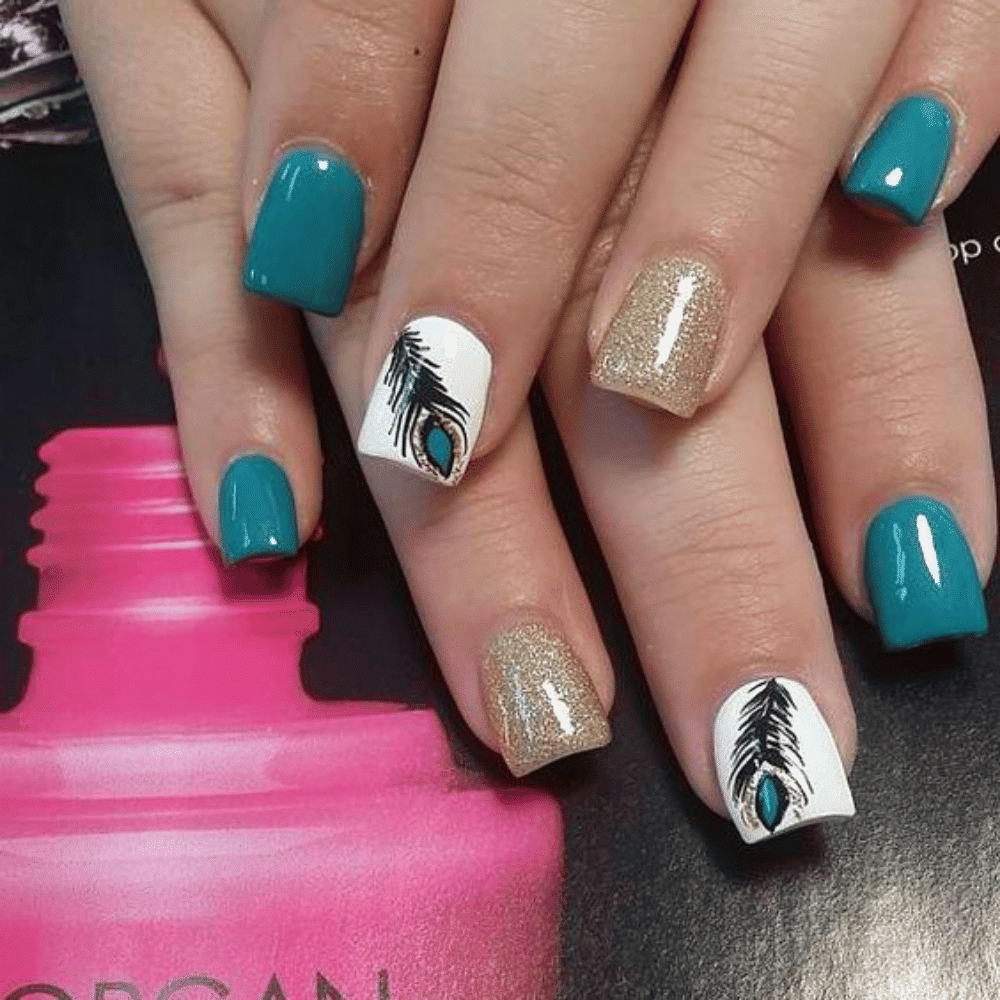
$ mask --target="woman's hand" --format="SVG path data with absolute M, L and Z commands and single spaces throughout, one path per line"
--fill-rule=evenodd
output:
M 696 790 L 717 809 L 726 801 L 746 836 L 849 809 L 839 759 L 851 762 L 855 734 L 812 551 L 794 495 L 759 337 L 815 219 L 778 316 L 773 349 L 805 452 L 823 551 L 847 597 L 900 645 L 983 626 L 980 589 L 995 544 L 992 483 L 979 383 L 939 222 L 909 235 L 862 216 L 836 196 L 815 216 L 825 188 L 900 37 L 909 38 L 911 3 L 891 3 L 877 20 L 858 7 L 804 2 L 781 16 L 744 3 L 701 5 L 670 101 L 648 116 L 691 9 L 656 3 L 618 4 L 366 3 L 161 0 L 138 7 L 115 0 L 63 0 L 68 25 L 155 291 L 191 486 L 209 529 L 229 559 L 294 551 L 318 519 L 320 459 L 294 311 L 239 289 L 237 280 L 303 307 L 361 449 L 395 462 L 363 462 L 445 675 L 467 720 L 520 773 L 605 741 L 613 684 L 607 655 L 544 485 L 525 398 L 555 329 L 543 379 L 671 739 Z M 712 719 L 730 691 L 773 676 L 803 683 L 821 716 L 790 685 L 805 777 L 768 778 L 752 766 L 749 783 L 732 780 L 725 723 L 713 772 Z M 711 401 L 687 424 L 590 386 L 589 329 L 597 381 L 688 414 Z M 937 552 L 937 590 L 910 575 Z M 876 518 L 883 506 L 917 494 L 943 500 L 944 508 L 911 500 Z M 676 406 L 641 380 L 652 378 L 684 399 Z M 756 793 L 766 817 L 754 829 L 748 803 Z M 624 171 L 625 180 L 602 225 L 599 218 Z M 984 7 L 975 14 L 980 32 L 997 13 Z M 954 146 L 972 164 L 977 144 Z M 401 474 L 402 463 L 435 482 Z

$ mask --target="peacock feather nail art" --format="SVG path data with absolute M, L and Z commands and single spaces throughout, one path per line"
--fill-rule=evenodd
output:
M 427 316 L 412 320 L 401 330 L 384 363 L 370 401 L 359 436 L 358 447 L 361 453 L 394 461 L 442 484 L 455 485 L 464 473 L 481 426 L 491 371 L 491 357 L 481 342 L 463 326 L 445 317 Z
M 734 801 L 739 803 L 744 822 L 749 825 L 759 822 L 771 833 L 780 825 L 791 806 L 791 819 L 799 818 L 813 788 L 805 772 L 797 735 L 792 727 L 791 718 L 796 706 L 787 688 L 774 679 L 756 685 L 755 693 L 746 702 L 740 712 L 740 724 L 731 760 L 732 771 L 731 792 Z
M 429 350 L 415 327 L 407 326 L 401 333 L 391 351 L 384 382 L 390 389 L 388 404 L 393 413 L 391 429 L 394 445 L 405 458 L 410 450 L 422 469 L 435 477 L 445 480 L 450 478 L 458 459 L 469 450 L 465 428 L 469 413 L 466 407 L 449 395 L 439 376 L 440 365 L 428 356 Z
M 829 729 L 804 686 L 785 678 L 768 678 L 746 684 L 729 697 L 717 714 L 715 726 L 716 771 L 732 818 L 745 842 L 751 843 L 794 828 L 827 819 L 851 817 L 854 813 L 854 804 L 838 752 Z

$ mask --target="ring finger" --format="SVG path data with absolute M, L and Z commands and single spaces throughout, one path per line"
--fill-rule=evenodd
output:
M 918 230 L 893 229 L 856 211 L 839 195 L 831 195 L 817 220 L 780 307 L 770 343 L 772 359 L 786 393 L 809 478 L 818 535 L 832 573 L 851 606 L 877 623 L 885 645 L 899 649 L 987 629 L 982 586 L 992 565 L 996 541 L 995 488 L 981 381 L 940 217 Z

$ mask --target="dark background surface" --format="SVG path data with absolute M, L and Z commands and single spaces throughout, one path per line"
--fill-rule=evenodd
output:
M 619 692 L 611 720 L 616 739 L 607 751 L 555 765 L 533 780 L 561 798 L 567 827 L 563 992 L 566 998 L 803 998 L 922 999 L 1000 997 L 1000 678 L 996 669 L 998 597 L 992 585 L 987 595 L 994 631 L 986 637 L 905 654 L 884 654 L 872 630 L 828 591 L 860 729 L 860 751 L 851 781 L 859 816 L 847 825 L 801 831 L 751 849 L 743 846 L 733 828 L 703 807 L 686 786 L 659 727 L 616 602 L 543 413 L 539 417 L 553 485 L 619 675 Z M 35 578 L 22 556 L 34 538 L 27 519 L 38 503 L 31 486 L 41 467 L 35 449 L 58 429 L 80 425 L 170 422 L 170 392 L 156 365 L 157 326 L 150 292 L 100 147 L 75 149 L 28 149 L 0 155 L 0 710 L 16 703 L 28 673 L 29 653 L 15 639 L 17 615 L 34 605 Z M 322 633 L 305 650 L 306 686 L 319 697 L 387 698 L 438 707 L 460 757 L 502 781 L 503 771 L 466 731 L 443 686 L 328 388 L 316 377 L 326 464 L 325 537 L 311 552 L 310 589 L 322 612 Z M 995 154 L 948 216 L 958 270 L 986 382 L 993 436 L 998 441 L 1000 238 L 1000 155 Z

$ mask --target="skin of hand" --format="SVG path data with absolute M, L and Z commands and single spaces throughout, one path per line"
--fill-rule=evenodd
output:
M 65 1 L 63 10 L 155 291 L 191 486 L 207 525 L 230 559 L 293 551 L 319 517 L 319 454 L 294 311 L 236 286 L 241 266 L 247 286 L 302 306 L 361 451 L 392 460 L 363 462 L 448 684 L 475 733 L 502 752 L 515 774 L 606 741 L 613 682 L 608 658 L 546 490 L 524 397 L 554 329 L 542 379 L 625 607 L 669 736 L 696 791 L 750 835 L 849 811 L 839 784 L 826 805 L 805 790 L 853 758 L 855 734 L 816 567 L 790 478 L 759 334 L 790 273 L 771 343 L 806 458 L 822 550 L 848 600 L 898 646 L 980 628 L 980 590 L 995 542 L 993 491 L 979 380 L 938 221 L 903 235 L 823 190 L 901 33 L 913 31 L 912 4 L 891 4 L 847 88 L 838 80 L 828 102 L 782 111 L 766 86 L 757 104 L 728 108 L 706 82 L 750 29 L 720 4 L 702 4 L 670 101 L 655 94 L 688 17 L 657 3 L 631 19 L 601 5 L 533 7 L 527 45 L 508 43 L 528 21 L 526 4 L 213 2 L 211 22 L 187 0 L 128 6 L 114 0 Z M 668 326 L 679 315 L 674 341 L 700 372 L 688 423 L 590 385 L 592 360 L 630 383 L 595 382 L 657 405 L 636 374 L 649 320 Z M 731 697 L 773 678 L 761 708 L 787 742 L 784 776 L 761 764 L 737 784 L 719 722 Z M 848 18 L 799 25 L 779 46 L 763 27 L 754 91 L 802 46 L 811 66 L 857 28 Z M 896 607 L 886 564 L 901 553 L 928 564 L 933 549 L 940 592 L 911 583 L 914 606 Z M 935 198 L 948 198 L 993 126 L 981 115 L 977 142 L 948 139 L 956 159 Z M 339 233 L 312 285 L 283 266 L 334 229 Z M 599 57 L 604 68 L 632 59 L 636 86 L 626 101 L 588 70 Z M 794 77 L 788 93 L 819 100 L 804 78 Z M 708 197 L 724 168 L 724 212 Z M 676 389 L 671 347 L 656 350 Z M 618 368 L 603 346 L 617 329 Z

